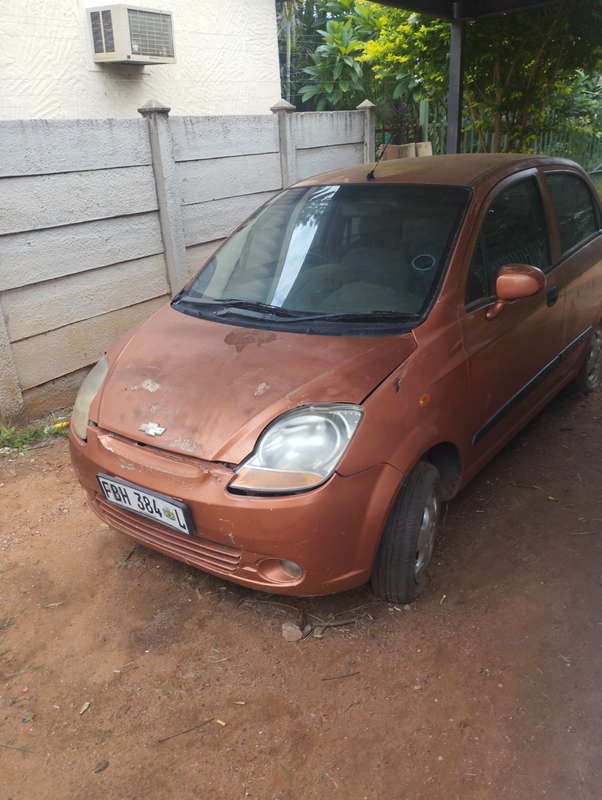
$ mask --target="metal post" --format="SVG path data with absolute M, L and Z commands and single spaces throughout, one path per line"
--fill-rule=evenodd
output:
M 452 20 L 451 26 L 449 76 L 448 112 L 447 119 L 447 143 L 446 150 L 447 154 L 460 153 L 462 113 L 463 79 L 463 58 L 464 24 L 461 20 Z
M 429 141 L 429 100 L 421 100 L 419 108 L 419 122 L 421 129 L 422 133 L 422 137 L 421 141 L 425 142 Z

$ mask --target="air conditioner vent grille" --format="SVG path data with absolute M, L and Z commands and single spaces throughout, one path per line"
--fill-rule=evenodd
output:
M 174 58 L 174 52 L 171 21 L 171 16 L 167 14 L 156 13 L 132 9 L 128 9 L 128 15 L 130 27 L 131 46 L 133 55 L 164 57 Z
M 115 50 L 111 10 L 102 10 L 102 18 L 103 32 L 105 44 L 105 52 L 114 52 Z
M 100 12 L 94 10 L 90 15 L 92 31 L 94 50 L 95 53 L 104 53 L 104 47 L 100 16 Z
M 92 31 L 94 50 L 95 53 L 109 53 L 115 51 L 114 39 L 111 10 L 104 10 L 101 12 L 95 11 L 91 12 L 90 16 Z

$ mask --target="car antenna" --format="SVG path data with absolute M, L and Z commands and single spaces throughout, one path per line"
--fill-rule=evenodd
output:
M 383 148 L 379 155 L 373 168 L 366 176 L 366 180 L 373 180 L 375 177 L 374 173 L 377 167 L 385 152 L 390 140 L 391 136 L 389 133 L 389 137 L 385 137 L 385 143 Z

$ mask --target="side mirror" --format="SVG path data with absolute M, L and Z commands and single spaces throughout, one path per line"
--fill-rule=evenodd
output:
M 546 284 L 546 277 L 540 269 L 526 264 L 507 264 L 498 271 L 496 282 L 496 303 L 487 309 L 486 318 L 490 320 L 496 318 L 510 301 L 532 296 L 545 288 Z

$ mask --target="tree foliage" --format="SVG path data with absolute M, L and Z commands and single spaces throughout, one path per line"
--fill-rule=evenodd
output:
M 571 132 L 582 132 L 602 134 L 602 77 L 594 75 L 587 75 L 579 68 L 570 82 L 564 82 L 561 86 L 550 98 L 542 125 L 546 131 L 553 130 L 559 127 Z
M 602 0 L 566 0 L 564 2 L 520 12 L 479 19 L 466 24 L 465 51 L 465 97 L 467 109 L 478 131 L 493 131 L 493 151 L 501 150 L 502 132 L 506 134 L 506 150 L 524 151 L 541 131 L 549 116 L 549 108 L 556 98 L 570 91 L 574 83 L 599 69 L 602 56 Z M 409 74 L 414 77 L 424 97 L 442 100 L 447 92 L 450 26 L 445 22 L 399 10 L 388 9 L 380 19 L 381 29 L 378 38 L 364 43 L 362 59 L 371 64 L 378 79 L 405 82 Z
M 370 63 L 378 80 L 392 79 L 403 84 L 411 76 L 421 88 L 421 95 L 431 98 L 444 98 L 447 92 L 449 55 L 450 27 L 448 23 L 430 17 L 396 9 L 387 9 L 381 20 L 381 30 L 378 38 L 363 45 L 361 60 Z
M 574 82 L 578 69 L 591 74 L 598 68 L 602 54 L 602 42 L 599 32 L 602 27 L 602 3 L 589 0 L 577 0 L 534 9 L 517 14 L 514 19 L 506 15 L 479 21 L 480 25 L 472 24 L 467 42 L 472 57 L 466 72 L 466 94 L 469 105 L 481 110 L 483 123 L 494 130 L 494 151 L 500 150 L 502 130 L 507 136 L 507 149 L 522 151 L 539 134 L 551 96 Z
M 385 76 L 377 77 L 370 65 L 362 57 L 364 44 L 376 38 L 381 34 L 382 22 L 389 10 L 380 4 L 355 0 L 281 0 L 277 5 L 283 94 L 288 100 L 311 110 L 331 110 L 353 109 L 366 98 L 377 104 L 377 117 L 396 115 L 405 104 L 397 99 L 404 97 L 413 109 L 410 116 L 417 114 L 417 107 L 413 110 L 420 88 L 417 80 L 412 73 L 400 73 L 391 78 Z
M 277 6 L 277 16 L 281 69 L 282 95 L 290 102 L 294 100 L 298 90 L 305 80 L 305 76 L 300 72 L 301 68 L 311 61 L 311 57 L 320 42 L 320 36 L 314 31 L 313 24 L 315 20 L 315 0 L 281 0 Z
M 304 102 L 315 97 L 317 110 L 351 107 L 366 96 L 366 83 L 372 80 L 371 71 L 357 60 L 363 44 L 380 33 L 380 18 L 383 10 L 375 4 L 358 2 L 354 0 L 318 0 L 315 4 L 316 17 L 314 24 L 323 41 L 312 55 L 313 64 L 302 69 L 309 77 L 309 82 L 299 90 Z

